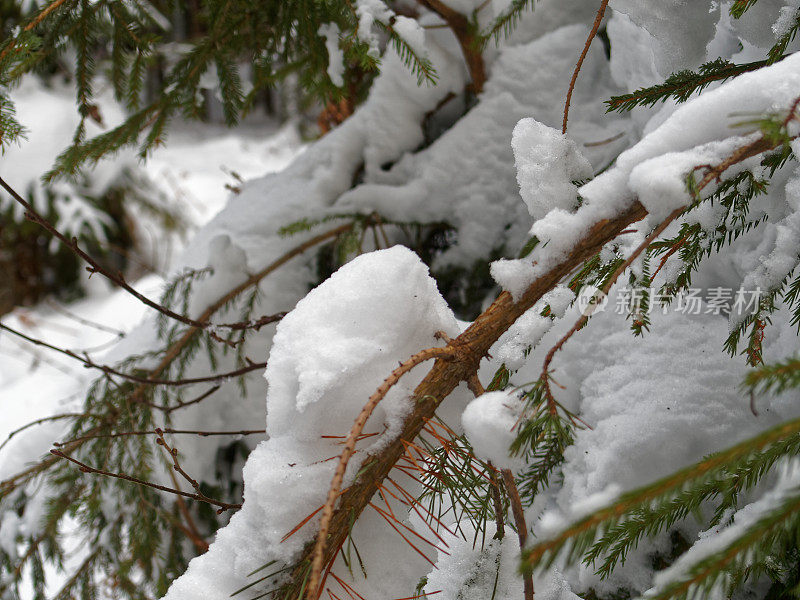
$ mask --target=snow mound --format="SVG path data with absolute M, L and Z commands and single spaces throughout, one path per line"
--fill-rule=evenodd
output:
M 580 152 L 575 141 L 554 129 L 538 122 L 534 119 L 527 118 L 519 121 L 514 129 L 512 140 L 520 193 L 531 215 L 536 219 L 543 217 L 553 208 L 571 209 L 575 207 L 578 187 L 572 182 L 577 180 L 589 178 L 593 175 L 592 165 Z
M 519 397 L 504 391 L 496 391 L 483 394 L 469 404 L 462 415 L 462 423 L 468 439 L 478 457 L 492 462 L 495 467 L 501 469 L 511 469 L 514 473 L 526 466 L 523 458 L 510 456 L 510 447 L 517 434 L 514 428 L 521 416 L 524 404 Z
M 250 456 L 244 470 L 245 493 L 243 508 L 230 520 L 206 554 L 192 561 L 187 572 L 170 587 L 166 600 L 221 600 L 253 580 L 247 574 L 273 559 L 289 564 L 315 533 L 318 517 L 284 541 L 285 535 L 323 504 L 336 462 L 329 458 L 339 456 L 341 436 L 345 436 L 369 396 L 401 360 L 436 343 L 434 335 L 439 330 L 456 337 L 458 325 L 420 258 L 401 245 L 357 257 L 306 296 L 278 325 L 265 376 L 268 382 L 267 413 L 269 440 L 262 442 Z M 360 443 L 347 471 L 346 486 L 365 457 L 393 438 L 412 403 L 408 398 L 426 370 L 420 369 L 407 375 L 388 393 L 368 423 L 365 433 L 376 434 Z M 398 569 L 389 564 L 374 566 L 384 572 L 396 571 L 397 577 L 371 578 L 366 591 L 386 598 L 409 577 L 424 575 L 424 568 L 414 575 L 407 571 L 416 564 L 412 561 Z M 352 578 L 345 567 L 338 576 Z

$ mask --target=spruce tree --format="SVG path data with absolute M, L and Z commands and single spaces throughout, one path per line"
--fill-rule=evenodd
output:
M 0 46 L 0 83 L 6 91 L 51 60 L 72 64 L 80 126 L 44 181 L 73 180 L 120 149 L 134 145 L 143 158 L 165 140 L 173 120 L 203 118 L 208 76 L 214 76 L 227 123 L 235 125 L 266 91 L 294 77 L 327 133 L 285 172 L 247 186 L 190 246 L 159 299 L 147 297 L 5 181 L 2 187 L 35 227 L 155 311 L 136 339 L 123 342 L 113 363 L 102 363 L 0 324 L 3 333 L 60 353 L 98 372 L 78 414 L 54 415 L 52 421 L 67 424 L 51 452 L 0 483 L 3 528 L 13 540 L 0 545 L 0 597 L 16 597 L 27 580 L 36 598 L 372 598 L 532 598 L 535 589 L 552 598 L 705 597 L 787 598 L 797 594 L 800 520 L 796 459 L 800 425 L 791 406 L 800 386 L 796 336 L 800 319 L 797 158 L 800 93 L 797 4 L 749 0 L 690 7 L 635 7 L 626 2 L 535 2 L 354 1 L 310 2 L 51 0 L 21 22 Z M 659 477 L 567 501 L 582 450 L 614 420 L 602 411 L 626 414 L 625 395 L 691 398 L 675 410 L 728 408 L 708 385 L 687 396 L 675 368 L 680 350 L 670 332 L 692 336 L 691 322 L 670 315 L 699 287 L 723 290 L 713 269 L 744 256 L 731 270 L 737 288 L 760 291 L 754 305 L 730 318 L 712 365 L 744 364 L 745 376 L 715 383 L 761 422 L 746 421 L 749 436 L 727 445 L 709 434 L 710 453 Z M 97 79 L 104 75 L 130 113 L 124 123 L 94 138 L 86 135 Z M 674 35 L 639 64 L 625 54 L 626 36 L 654 34 L 669 16 Z M 623 291 L 630 339 L 621 358 L 601 338 L 620 343 L 619 320 L 591 308 Z M 610 67 L 667 76 L 624 92 L 606 74 L 616 55 L 629 58 Z M 0 96 L 2 143 L 24 143 L 10 97 Z M 84 549 L 76 566 L 64 542 L 66 528 L 76 522 Z M 172 14 L 190 15 L 195 31 L 176 46 Z M 651 411 L 636 426 L 655 440 L 661 416 Z M 160 77 L 157 92 L 146 98 L 144 84 L 155 69 Z M 46 589 L 52 566 L 63 571 L 58 590 Z M 256 447 L 250 440 L 262 434 L 266 391 L 268 439 Z M 596 372 L 590 366 L 612 358 L 622 363 Z M 244 430 L 216 426 L 246 421 L 260 424 Z M 580 404 L 591 392 L 610 403 Z M 704 56 L 707 49 L 727 48 L 719 58 Z

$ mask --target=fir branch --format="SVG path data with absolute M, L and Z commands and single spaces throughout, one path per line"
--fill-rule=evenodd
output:
M 437 81 L 438 76 L 430 60 L 426 55 L 422 55 L 400 35 L 394 29 L 391 24 L 375 20 L 376 25 L 387 34 L 397 53 L 406 67 L 412 71 L 417 77 L 417 82 L 420 86 L 424 81 L 433 86 Z
M 741 18 L 744 14 L 747 11 L 754 5 L 755 5 L 758 0 L 735 0 L 732 4 L 729 9 L 729 14 L 736 19 Z
M 622 521 L 609 527 L 602 536 L 584 555 L 583 562 L 587 565 L 593 565 L 602 557 L 602 563 L 596 572 L 605 578 L 609 577 L 618 563 L 623 562 L 628 552 L 637 546 L 640 539 L 645 536 L 651 537 L 693 514 L 697 514 L 705 503 L 714 499 L 720 499 L 710 525 L 717 525 L 729 509 L 735 508 L 740 494 L 756 486 L 776 463 L 788 456 L 796 455 L 800 450 L 800 435 L 793 434 L 771 444 L 767 448 L 755 452 L 745 460 L 735 461 L 735 468 L 721 468 L 719 472 L 696 484 L 692 484 L 678 494 L 645 504 L 627 513 Z
M 123 473 L 115 473 L 92 467 L 70 456 L 59 450 L 51 450 L 50 453 L 59 458 L 65 459 L 77 465 L 82 473 L 93 474 L 119 479 L 143 486 L 207 503 L 219 507 L 219 512 L 241 508 L 241 504 L 235 504 L 227 503 L 212 499 L 200 494 L 194 494 L 139 479 Z
M 664 83 L 645 88 L 641 88 L 631 93 L 612 97 L 605 102 L 607 106 L 607 112 L 627 112 L 636 107 L 651 107 L 660 102 L 665 102 L 669 99 L 673 99 L 679 103 L 686 102 L 694 93 L 699 93 L 709 85 L 715 82 L 721 82 L 747 72 L 757 70 L 771 63 L 767 60 L 763 60 L 740 64 L 734 64 L 724 59 L 720 58 L 701 65 L 697 72 L 686 70 L 675 73 L 669 76 Z
M 800 387 L 800 358 L 789 358 L 780 362 L 761 366 L 757 369 L 748 372 L 744 381 L 744 388 L 751 393 L 763 394 L 767 393 L 780 394 L 789 389 Z
M 659 499 L 669 500 L 692 485 L 701 485 L 725 471 L 734 471 L 745 461 L 753 459 L 757 454 L 773 445 L 794 438 L 796 443 L 800 428 L 800 418 L 787 422 L 727 449 L 714 454 L 693 465 L 689 466 L 653 483 L 623 494 L 617 501 L 575 522 L 555 537 L 540 543 L 525 552 L 523 558 L 523 569 L 530 570 L 540 565 L 550 565 L 563 550 L 567 559 L 571 561 L 584 554 L 593 543 L 603 529 L 612 527 L 627 515 L 633 514 Z
M 536 0 L 513 0 L 506 8 L 489 26 L 481 35 L 484 45 L 491 39 L 494 38 L 495 43 L 499 44 L 502 38 L 509 38 L 517 26 L 524 12 L 535 7 Z
M 741 533 L 719 550 L 691 565 L 683 577 L 675 581 L 659 586 L 647 596 L 656 600 L 684 600 L 695 597 L 697 593 L 707 594 L 720 585 L 727 596 L 746 579 L 750 576 L 753 569 L 753 563 L 763 562 L 775 550 L 795 541 L 800 530 L 800 495 L 796 491 L 792 494 L 788 494 L 778 507 L 768 512 L 751 525 L 743 529 Z
M 260 363 L 251 362 L 245 366 L 228 372 L 201 377 L 174 379 L 162 379 L 145 377 L 125 372 L 111 366 L 97 363 L 86 355 L 82 357 L 70 350 L 61 348 L 23 333 L 0 323 L 0 330 L 4 330 L 35 345 L 44 347 L 80 362 L 86 367 L 96 369 L 108 375 L 117 376 L 132 382 L 147 385 L 180 386 L 193 385 L 199 383 L 216 382 L 240 376 L 266 367 L 266 362 Z

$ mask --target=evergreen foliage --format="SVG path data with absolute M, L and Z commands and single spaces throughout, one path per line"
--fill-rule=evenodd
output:
M 284 238 L 318 233 L 224 296 L 210 300 L 195 324 L 170 318 L 166 310 L 189 317 L 197 288 L 216 274 L 209 268 L 188 270 L 175 276 L 163 290 L 156 329 L 159 347 L 107 367 L 85 362 L 103 373 L 88 390 L 83 415 L 73 418 L 70 433 L 54 455 L 1 484 L 0 507 L 20 514 L 43 493 L 48 497 L 41 530 L 15 540 L 21 557 L 0 549 L 0 598 L 17 596 L 26 572 L 37 600 L 46 598 L 47 565 L 65 566 L 68 553 L 60 541 L 66 522 L 77 521 L 91 550 L 50 599 L 96 598 L 102 590 L 130 600 L 160 597 L 186 568 L 189 559 L 207 549 L 206 540 L 222 525 L 242 497 L 241 461 L 248 446 L 234 439 L 218 455 L 213 485 L 182 471 L 178 449 L 162 434 L 212 435 L 172 429 L 174 413 L 216 394 L 225 384 L 236 383 L 244 397 L 249 375 L 259 366 L 247 356 L 252 333 L 259 329 L 260 279 L 304 250 L 315 250 L 316 284 L 356 255 L 399 239 L 429 262 L 452 243 L 453 225 L 387 218 L 375 213 L 331 212 L 277 225 Z M 225 122 L 234 126 L 254 105 L 258 95 L 293 76 L 311 101 L 362 100 L 380 64 L 379 45 L 360 28 L 362 14 L 352 2 L 201 0 L 196 14 L 197 34 L 176 46 L 165 17 L 188 6 L 179 0 L 132 3 L 119 0 L 50 0 L 0 45 L 0 141 L 4 147 L 24 136 L 6 91 L 24 76 L 70 55 L 81 123 L 46 179 L 82 177 L 82 169 L 127 146 L 137 146 L 142 158 L 164 141 L 173 120 L 202 118 L 208 88 L 219 88 Z M 608 579 L 644 539 L 667 534 L 691 518 L 705 527 L 728 527 L 722 543 L 708 550 L 696 545 L 676 559 L 648 597 L 683 600 L 722 590 L 725 596 L 763 576 L 772 579 L 771 594 L 798 595 L 800 495 L 794 486 L 779 487 L 762 498 L 756 517 L 733 524 L 732 517 L 748 497 L 800 453 L 800 421 L 793 419 L 633 491 L 523 551 L 522 571 L 551 566 L 556 560 L 587 565 Z M 770 152 L 721 180 L 706 194 L 698 186 L 704 167 L 687 175 L 686 186 L 694 201 L 682 214 L 715 206 L 716 222 L 684 221 L 673 235 L 658 239 L 648 246 L 626 280 L 636 298 L 628 307 L 634 335 L 648 334 L 650 305 L 679 301 L 702 262 L 766 222 L 768 216 L 754 209 L 779 171 L 797 168 L 793 130 L 797 104 L 788 113 L 750 115 L 742 127 L 770 142 Z M 389 498 L 402 499 L 436 536 L 446 517 L 472 526 L 457 535 L 483 548 L 490 521 L 527 531 L 507 515 L 514 510 L 514 494 L 491 463 L 476 456 L 467 438 L 439 419 L 430 419 L 420 437 L 408 444 L 400 464 L 420 480 L 422 492 L 415 496 L 392 480 L 379 481 L 372 507 L 405 539 L 407 533 L 395 527 Z M 552 397 L 553 374 L 544 371 L 540 379 L 516 389 L 526 404 L 510 452 L 525 459 L 526 469 L 516 475 L 521 503 L 530 508 L 557 478 L 566 453 L 586 423 Z M 800 389 L 800 360 L 796 355 L 765 365 L 760 343 L 772 316 L 785 305 L 800 328 L 800 270 L 796 263 L 733 328 L 721 345 L 733 356 L 742 353 L 751 369 L 740 387 L 754 397 Z M 608 111 L 625 112 L 669 101 L 684 102 L 710 86 L 768 66 L 784 58 L 800 26 L 798 19 L 761 60 L 738 65 L 721 58 L 670 76 L 663 83 L 607 100 Z M 269 562 L 251 573 L 252 581 L 233 596 L 303 598 L 312 565 Z M 388 1 L 374 21 L 383 48 L 390 44 L 421 85 L 436 85 L 438 76 L 426 53 L 394 28 L 403 3 Z M 434 273 L 445 296 L 459 316 L 475 317 L 493 284 L 486 267 L 469 273 L 455 268 Z M 574 292 L 612 285 L 626 263 L 622 244 L 616 240 L 569 272 L 566 285 Z M 130 114 L 123 124 L 95 138 L 87 138 L 85 120 L 92 118 L 97 80 L 105 73 Z M 508 37 L 535 2 L 515 0 L 476 36 L 481 45 Z M 329 58 L 320 27 L 336 24 L 345 66 L 341 88 L 328 75 Z M 341 553 L 350 572 L 365 571 L 361 554 L 349 532 Z M 678 265 L 671 280 L 654 292 L 650 286 L 668 259 Z M 160 62 L 168 64 L 152 100 L 145 93 L 149 76 Z M 756 0 L 734 1 L 729 8 L 733 19 L 758 8 Z M 507 390 L 512 372 L 503 365 L 488 390 Z M 527 257 L 540 243 L 533 236 L 518 254 Z M 500 563 L 485 552 L 481 559 L 499 575 Z M 176 496 L 181 475 L 194 489 Z M 151 483 L 166 472 L 174 486 Z M 502 245 L 489 253 L 495 258 L 510 252 Z M 548 304 L 540 316 L 556 320 Z M 477 10 L 470 22 L 477 32 Z M 51 210 L 45 217 L 59 225 Z

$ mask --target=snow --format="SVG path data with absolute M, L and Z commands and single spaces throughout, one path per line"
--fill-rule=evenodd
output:
M 788 33 L 798 18 L 798 11 L 800 11 L 800 3 L 796 0 L 789 0 L 784 6 L 780 8 L 780 12 L 778 18 L 772 25 L 771 29 L 776 38 L 780 38 Z
M 55 83 L 51 89 L 34 77 L 26 77 L 10 95 L 16 106 L 16 119 L 26 128 L 25 139 L 5 149 L 0 167 L 0 176 L 21 193 L 31 198 L 33 207 L 39 212 L 48 214 L 47 195 L 41 178 L 52 166 L 59 153 L 71 144 L 75 128 L 80 120 L 72 96 L 72 90 L 62 83 Z M 48 188 L 64 206 L 80 206 L 72 213 L 86 219 L 90 227 L 95 227 L 102 216 L 81 198 L 100 195 L 121 178 L 125 170 L 136 166 L 133 152 L 124 152 L 113 160 L 104 160 L 93 170 L 91 180 L 72 183 L 62 181 Z M 88 137 L 98 135 L 106 128 L 116 126 L 123 120 L 124 112 L 113 102 L 111 90 L 100 89 L 97 98 L 102 125 L 88 118 L 85 125 Z M 0 193 L 0 210 L 11 207 L 16 218 L 21 218 L 24 209 L 4 192 Z M 80 229 L 80 222 L 72 222 L 72 232 Z M 47 124 L 40 123 L 42 114 L 48 114 Z
M 394 27 L 415 49 L 428 54 L 440 77 L 437 86 L 420 86 L 392 49 L 383 56 L 381 74 L 353 116 L 302 153 L 296 127 L 223 135 L 218 131 L 181 130 L 145 167 L 156 187 L 179 205 L 191 231 L 203 227 L 184 248 L 181 239 L 171 241 L 178 256 L 160 249 L 166 235 L 153 227 L 151 258 L 172 277 L 188 268 L 214 268 L 190 297 L 189 314 L 196 315 L 255 272 L 338 221 L 286 238 L 277 229 L 300 219 L 376 211 L 389 220 L 452 224 L 453 245 L 431 260 L 435 276 L 452 267 L 470 269 L 497 256 L 514 257 L 531 234 L 542 241 L 528 258 L 493 262 L 493 278 L 517 298 L 537 275 L 556 264 L 594 221 L 615 216 L 637 198 L 651 213 L 617 244 L 604 247 L 603 258 L 630 251 L 668 212 L 691 203 L 684 177 L 699 164 L 719 162 L 754 134 L 737 124 L 747 114 L 784 110 L 800 88 L 800 54 L 717 86 L 679 106 L 671 102 L 627 115 L 606 115 L 599 99 L 660 81 L 673 70 L 693 67 L 721 55 L 739 61 L 758 59 L 795 14 L 797 2 L 763 0 L 741 21 L 727 18 L 728 4 L 685 0 L 651 3 L 611 0 L 608 27 L 613 57 L 607 62 L 599 41 L 592 46 L 574 92 L 569 133 L 559 134 L 566 86 L 597 6 L 575 1 L 541 0 L 507 44 L 487 49 L 489 81 L 469 110 L 457 100 L 435 112 L 449 93 L 460 94 L 468 79 L 459 47 L 447 29 L 421 29 L 409 18 L 398 16 Z M 252 580 L 246 574 L 270 560 L 289 563 L 315 534 L 316 517 L 283 542 L 282 537 L 323 503 L 340 448 L 335 437 L 345 435 L 367 398 L 398 361 L 434 344 L 437 329 L 455 336 L 469 324 L 456 321 L 422 261 L 392 238 L 387 248 L 359 256 L 309 293 L 316 276 L 313 251 L 294 258 L 260 283 L 256 315 L 293 309 L 279 325 L 251 333 L 244 348 L 249 357 L 269 358 L 265 381 L 257 373 L 248 378 L 247 394 L 227 382 L 211 401 L 175 415 L 174 427 L 212 429 L 266 427 L 269 438 L 255 446 L 244 468 L 244 506 L 169 591 L 168 600 L 221 599 Z M 579 430 L 562 466 L 525 514 L 534 535 L 541 538 L 634 488 L 798 414 L 795 396 L 759 398 L 760 417 L 754 416 L 737 386 L 746 370 L 741 357 L 728 357 L 720 351 L 734 315 L 653 313 L 650 331 L 643 339 L 631 336 L 625 315 L 615 312 L 616 288 L 607 304 L 554 358 L 555 398 L 592 427 Z M 376 512 L 365 511 L 352 531 L 370 577 L 337 561 L 333 569 L 366 598 L 409 597 L 424 575 L 426 593 L 446 598 L 521 598 L 518 541 L 508 527 L 503 541 L 493 540 L 493 522 L 474 545 L 469 524 L 448 514 L 445 525 L 459 525 L 466 539 L 442 533 L 449 547 L 422 546 L 437 568 L 409 549 Z M 800 236 L 800 172 L 783 169 L 749 215 L 770 220 L 703 263 L 692 280 L 700 289 L 770 287 L 796 266 Z M 5 403 L 1 435 L 35 418 L 80 407 L 76 398 L 92 374 L 59 359 L 23 362 L 20 347 L 3 334 L 2 395 L 26 401 Z M 502 363 L 513 372 L 511 386 L 523 386 L 539 378 L 544 355 L 580 316 L 573 292 L 563 284 L 547 294 L 497 341 L 479 372 L 484 383 Z M 454 430 L 462 426 L 477 455 L 501 467 L 523 469 L 522 460 L 507 456 L 522 402 L 511 392 L 491 392 L 469 402 L 462 385 L 438 412 Z M 625 586 L 639 593 L 653 586 L 652 551 L 664 548 L 664 538 L 642 542 L 610 580 L 602 583 L 589 567 L 551 569 L 535 580 L 539 600 L 572 600 L 592 586 L 602 596 Z M 111 362 L 156 346 L 154 319 L 131 299 L 93 279 L 87 300 L 69 306 L 72 312 L 130 332 L 111 352 L 92 355 Z M 427 370 L 423 365 L 402 379 L 376 410 L 349 468 L 346 485 L 367 453 L 377 451 L 392 438 L 410 407 L 409 394 Z M 4 318 L 13 327 L 73 347 L 107 342 L 114 334 L 87 330 L 42 305 Z M 43 453 L 66 425 L 55 421 L 20 434 L 0 451 L 0 479 Z M 33 130 L 31 153 L 13 155 L 11 182 L 34 181 L 59 145 Z M 777 361 L 797 352 L 797 332 L 786 309 L 779 310 L 764 342 L 764 358 Z M 47 494 L 41 492 L 21 517 L 7 511 L 0 522 L 0 547 L 13 550 L 15 531 L 35 532 Z M 221 442 L 205 439 L 180 446 L 185 469 L 214 483 L 213 465 Z M 358 0 L 359 35 L 377 55 L 381 40 L 373 23 L 394 16 L 382 1 Z M 339 33 L 331 23 L 319 32 L 327 41 L 331 82 L 341 77 Z M 720 205 L 703 204 L 684 218 L 713 231 L 721 217 Z M 703 533 L 687 559 L 703 557 L 733 533 Z M 773 504 L 779 490 L 735 514 L 733 530 Z M 399 502 L 385 500 L 402 522 L 424 536 L 425 526 Z M 51 90 L 20 88 L 34 109 L 49 106 Z M 483 4 L 475 0 L 450 0 L 447 4 L 467 15 Z M 136 286 L 156 297 L 164 279 L 153 275 Z M 202 355 L 189 364 L 187 376 L 210 372 Z M 508 6 L 497 0 L 480 11 L 480 23 Z M 214 323 L 229 321 L 239 314 L 235 307 L 214 314 Z M 670 261 L 653 286 L 669 281 L 677 271 Z M 97 179 L 109 182 L 125 162 L 123 157 Z M 681 573 L 680 561 L 655 584 Z M 587 185 L 575 182 L 609 167 Z M 679 525 L 694 540 L 697 525 Z M 117 507 L 109 497 L 103 501 L 110 514 Z M 75 221 L 88 220 L 75 204 Z M 264 176 L 295 159 L 283 172 Z M 102 109 L 109 124 L 115 113 Z
M 529 310 L 520 317 L 500 338 L 491 349 L 490 353 L 497 361 L 513 371 L 519 369 L 525 362 L 529 349 L 539 343 L 542 338 L 553 325 L 553 320 L 549 317 L 541 315 L 544 310 L 549 305 L 553 317 L 558 318 L 563 317 L 567 309 L 575 297 L 574 293 L 566 286 L 558 286 L 552 290 L 548 292 Z M 514 264 L 509 262 L 502 264 Z
M 462 414 L 462 422 L 466 435 L 477 457 L 491 462 L 497 469 L 509 469 L 516 473 L 526 465 L 523 457 L 510 457 L 510 447 L 516 436 L 515 428 L 523 414 L 524 403 L 517 394 L 512 394 L 502 391 L 496 391 L 483 394 L 471 402 Z
M 748 290 L 760 289 L 765 291 L 777 288 L 784 279 L 795 270 L 800 260 L 800 169 L 796 169 L 793 178 L 788 181 L 785 187 L 786 200 L 789 210 L 788 214 L 783 218 L 775 222 L 768 239 L 772 240 L 772 250 L 760 256 L 759 263 L 743 278 L 742 287 Z
M 328 438 L 349 430 L 367 399 L 396 364 L 420 349 L 436 345 L 435 333 L 440 330 L 455 337 L 459 327 L 424 265 L 411 250 L 397 246 L 357 257 L 308 294 L 278 326 L 268 360 L 267 430 L 270 437 L 251 454 L 244 470 L 245 492 L 244 504 L 205 555 L 193 560 L 186 574 L 174 583 L 165 599 L 224 598 L 248 582 L 247 574 L 272 559 L 288 564 L 314 534 L 315 520 L 285 541 L 285 534 L 323 503 L 336 462 L 326 460 L 339 453 L 336 440 Z M 348 468 L 345 487 L 352 478 L 364 456 L 375 452 L 395 436 L 410 406 L 408 397 L 425 372 L 419 368 L 393 387 L 372 415 L 365 433 L 378 434 L 360 447 Z M 366 589 L 384 597 L 400 592 L 397 579 L 371 578 Z M 349 579 L 346 570 L 336 574 Z M 353 583 L 361 591 L 362 581 Z
M 706 58 L 706 42 L 713 34 L 719 8 L 710 11 L 709 6 L 713 7 L 717 3 L 689 0 L 666 0 L 656 3 L 644 3 L 633 0 L 610 0 L 609 5 L 613 10 L 627 15 L 633 23 L 650 33 L 654 55 L 655 65 L 663 79 L 670 74 L 682 69 L 698 67 Z
M 556 130 L 539 123 L 532 118 L 519 120 L 514 129 L 511 143 L 517 167 L 517 178 L 520 188 L 520 194 L 534 220 L 541 218 L 554 208 L 561 208 L 567 210 L 575 208 L 578 188 L 573 182 L 578 180 L 590 178 L 593 174 L 592 166 L 580 152 L 575 141 Z
M 322 25 L 319 29 L 319 35 L 325 38 L 325 43 L 328 55 L 328 65 L 327 72 L 333 84 L 338 87 L 342 87 L 344 84 L 343 76 L 344 70 L 344 56 L 339 46 L 339 42 L 340 32 L 338 26 L 334 23 L 329 23 Z
M 492 275 L 499 284 L 517 299 L 537 276 L 558 264 L 589 229 L 593 223 L 616 216 L 637 198 L 650 214 L 648 221 L 653 227 L 676 208 L 690 204 L 693 200 L 685 184 L 685 178 L 696 166 L 721 163 L 735 148 L 745 145 L 754 138 L 741 138 L 741 132 L 735 129 L 735 115 L 745 111 L 754 114 L 769 113 L 787 109 L 796 97 L 800 81 L 800 54 L 796 54 L 769 67 L 740 76 L 681 105 L 657 128 L 643 137 L 641 141 L 619 155 L 613 167 L 593 179 L 578 190 L 584 201 L 577 211 L 571 212 L 557 205 L 534 224 L 529 232 L 542 242 L 529 257 L 523 260 L 501 260 L 492 264 Z M 756 159 L 741 166 L 753 165 Z
M 358 38 L 369 45 L 371 55 L 377 58 L 380 54 L 378 37 L 373 30 L 373 25 L 375 21 L 386 23 L 394 13 L 380 0 L 357 0 L 355 7 L 356 13 L 359 18 L 359 24 L 357 32 Z

